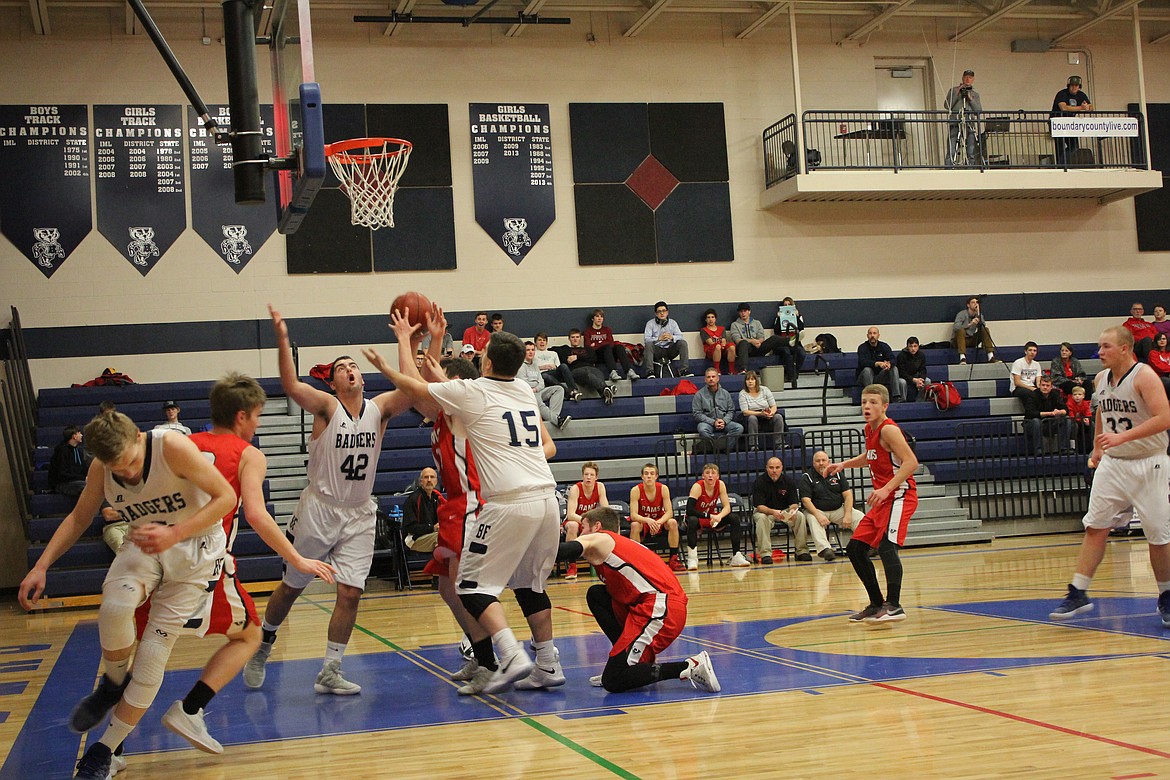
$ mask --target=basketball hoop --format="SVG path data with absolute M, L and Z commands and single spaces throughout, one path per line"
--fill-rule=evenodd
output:
M 375 230 L 381 227 L 394 227 L 393 202 L 399 181 L 406 169 L 412 147 L 411 141 L 392 138 L 360 138 L 335 142 L 326 146 L 326 156 L 334 173 L 341 182 L 341 190 L 351 199 L 351 223 Z

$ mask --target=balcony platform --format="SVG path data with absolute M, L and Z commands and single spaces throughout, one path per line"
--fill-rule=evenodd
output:
M 818 202 L 1072 199 L 1093 200 L 1105 204 L 1161 188 L 1163 184 L 1162 172 L 1153 170 L 1095 168 L 1089 169 L 992 169 L 982 170 L 821 170 L 792 176 L 761 192 L 760 207 L 766 210 L 787 202 Z

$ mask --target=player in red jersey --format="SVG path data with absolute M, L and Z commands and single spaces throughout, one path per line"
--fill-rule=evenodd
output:
M 705 527 L 709 533 L 717 533 L 729 527 L 733 550 L 732 558 L 728 562 L 729 566 L 737 568 L 750 567 L 750 563 L 740 550 L 742 532 L 737 520 L 728 520 L 731 510 L 731 506 L 726 485 L 720 478 L 720 472 L 716 463 L 705 463 L 702 469 L 702 477 L 690 489 L 686 513 L 686 528 L 688 544 L 686 568 L 692 571 L 698 569 L 698 556 L 697 547 L 700 530 Z
M 666 535 L 670 554 L 668 565 L 672 571 L 686 571 L 686 566 L 679 560 L 679 532 L 677 520 L 673 517 L 671 498 L 668 487 L 658 481 L 658 471 L 654 463 L 646 463 L 641 470 L 642 482 L 632 488 L 630 494 L 630 538 L 644 544 L 649 537 Z
M 574 560 L 582 556 L 594 566 L 603 584 L 592 585 L 587 592 L 587 603 L 598 624 L 613 644 L 602 676 L 591 678 L 591 683 L 614 693 L 630 690 L 668 679 L 689 680 L 703 691 L 720 692 L 720 685 L 706 650 L 681 662 L 656 663 L 656 659 L 678 636 L 685 626 L 687 598 L 676 577 L 658 556 L 641 545 L 620 536 L 620 516 L 610 507 L 599 507 L 586 513 L 582 522 L 582 534 L 578 539 L 561 544 L 557 559 Z
M 885 385 L 871 384 L 862 390 L 861 407 L 865 422 L 866 451 L 852 459 L 828 465 L 826 475 L 838 474 L 845 469 L 869 466 L 874 489 L 867 498 L 868 511 L 854 530 L 846 552 L 869 596 L 870 605 L 848 618 L 852 622 L 881 623 L 905 620 L 906 615 L 900 603 L 903 570 L 898 551 L 904 543 L 909 521 L 918 503 L 916 485 L 913 475 L 919 463 L 900 428 L 885 415 L 890 401 Z M 876 548 L 882 561 L 887 583 L 887 594 L 883 597 L 874 566 L 868 555 L 869 548 Z
M 586 462 L 582 467 L 582 480 L 571 487 L 568 495 L 566 517 L 563 523 L 566 541 L 572 541 L 578 537 L 581 528 L 583 515 L 596 507 L 609 507 L 605 486 L 598 481 L 599 467 L 595 462 Z M 565 580 L 574 580 L 578 577 L 577 564 L 575 560 L 567 565 Z
M 242 502 L 244 518 L 268 546 L 299 571 L 333 583 L 333 568 L 328 564 L 301 556 L 268 512 L 262 490 L 267 468 L 265 455 L 250 443 L 256 432 L 267 395 L 253 378 L 232 372 L 215 383 L 210 391 L 211 431 L 194 434 L 188 438 L 205 454 L 233 488 L 238 503 L 221 519 L 227 540 L 225 560 L 220 577 L 200 611 L 188 620 L 185 630 L 224 635 L 228 640 L 208 661 L 199 679 L 183 700 L 174 702 L 161 719 L 165 727 L 188 740 L 195 747 L 208 753 L 221 754 L 224 747 L 207 732 L 203 711 L 214 696 L 242 670 L 261 642 L 260 623 L 252 598 L 237 579 L 235 559 L 231 553 L 238 531 L 237 510 Z M 152 606 L 149 599 L 135 611 L 137 635 L 141 639 Z M 124 766 L 124 759 L 115 753 L 114 764 Z
M 494 666 L 494 654 L 491 637 L 467 610 L 456 592 L 456 577 L 466 526 L 477 518 L 481 508 L 480 480 L 465 429 L 459 421 L 445 415 L 434 399 L 414 402 L 416 411 L 435 422 L 432 430 L 431 447 L 441 484 L 448 498 L 438 508 L 438 541 L 431 560 L 424 567 L 425 572 L 437 578 L 439 594 L 465 633 L 468 648 L 462 668 L 450 674 L 450 680 L 470 682 L 480 668 Z M 421 329 L 410 324 L 408 312 L 391 312 L 391 324 L 400 345 L 399 352 L 399 370 L 405 374 L 431 382 L 442 382 L 451 379 L 477 379 L 481 374 L 468 358 L 455 358 L 439 362 L 441 341 L 448 325 L 441 308 L 435 305 L 426 317 L 431 346 L 420 369 L 410 356 L 415 354 L 424 335 Z M 368 349 L 365 354 L 377 370 L 385 372 L 383 358 Z M 545 429 L 543 439 L 546 458 L 555 456 L 555 445 Z M 458 692 L 468 695 L 480 692 L 464 685 Z M 514 686 L 523 689 L 521 680 Z

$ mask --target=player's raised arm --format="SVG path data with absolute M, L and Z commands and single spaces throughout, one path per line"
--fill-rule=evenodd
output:
M 277 343 L 279 372 L 283 389 L 288 396 L 304 410 L 314 415 L 327 416 L 333 413 L 337 400 L 333 395 L 317 389 L 300 380 L 296 373 L 287 326 L 279 312 L 269 303 L 268 308 L 272 320 Z
M 26 610 L 34 609 L 45 588 L 47 570 L 63 554 L 72 547 L 90 525 L 102 503 L 105 468 L 96 458 L 90 464 L 85 487 L 80 495 L 74 508 L 58 527 L 37 561 L 20 584 L 18 594 L 18 602 Z
M 418 376 L 408 376 L 393 368 L 373 349 L 363 349 L 363 355 L 387 378 L 394 384 L 397 389 L 403 392 L 412 399 L 412 403 L 419 400 L 426 400 L 430 398 L 430 394 L 427 383 Z
M 318 560 L 305 558 L 297 552 L 288 538 L 268 512 L 263 493 L 263 481 L 266 475 L 266 456 L 256 447 L 248 447 L 241 455 L 239 466 L 239 476 L 241 499 L 246 521 L 269 547 L 300 572 L 316 576 L 330 584 L 334 583 L 334 568 L 328 564 Z

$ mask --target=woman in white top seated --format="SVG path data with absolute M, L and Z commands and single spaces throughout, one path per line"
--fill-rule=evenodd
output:
M 784 432 L 783 418 L 779 413 L 773 394 L 766 386 L 761 385 L 758 373 L 748 370 L 745 375 L 744 388 L 739 395 L 739 402 L 750 447 L 753 451 L 760 449 L 759 432 L 779 434 Z

